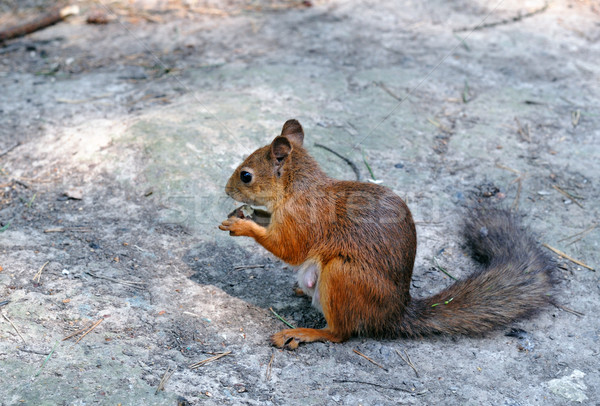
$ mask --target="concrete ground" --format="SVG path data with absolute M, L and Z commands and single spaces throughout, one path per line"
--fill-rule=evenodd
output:
M 600 404 L 600 319 L 595 315 L 600 289 L 597 272 L 558 256 L 556 307 L 543 308 L 538 316 L 481 337 L 434 337 L 418 340 L 353 339 L 343 344 L 320 343 L 305 345 L 293 353 L 272 348 L 267 337 L 285 326 L 270 309 L 295 325 L 321 327 L 325 321 L 307 300 L 293 295 L 294 272 L 251 240 L 230 237 L 216 227 L 236 205 L 222 191 L 228 176 L 247 154 L 272 140 L 285 120 L 295 117 L 304 125 L 308 149 L 332 177 L 354 179 L 350 166 L 317 144 L 326 146 L 357 163 L 363 180 L 374 177 L 406 200 L 416 218 L 419 246 L 412 295 L 426 297 L 452 282 L 437 265 L 460 277 L 474 269 L 461 242 L 459 226 L 471 200 L 483 199 L 518 208 L 540 241 L 595 269 L 599 262 L 600 94 L 600 5 L 592 0 L 520 1 L 308 1 L 82 1 L 79 16 L 0 46 L 0 382 L 0 405 L 331 404 L 393 405 L 400 404 L 497 405 Z M 0 27 L 33 17 L 55 2 L 47 0 L 8 1 L 0 5 Z M 105 26 L 85 23 L 92 12 L 108 17 Z M 188 366 L 223 352 L 231 353 L 193 370 Z M 101 320 L 89 334 L 62 339 Z M 357 349 L 379 365 L 356 354 Z

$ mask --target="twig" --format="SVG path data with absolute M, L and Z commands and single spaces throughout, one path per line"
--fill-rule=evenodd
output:
M 50 353 L 48 352 L 40 351 L 32 349 L 26 348 L 18 348 L 19 350 L 20 351 L 34 354 L 46 356 Z
M 520 176 L 514 181 L 518 183 L 517 190 L 514 201 L 513 202 L 512 207 L 514 210 L 518 210 L 519 205 L 519 201 L 521 193 L 522 187 L 522 176 Z
M 86 99 L 80 99 L 76 100 L 68 99 L 56 98 L 55 101 L 59 103 L 72 104 L 80 104 L 98 100 L 109 97 L 113 94 L 107 93 L 105 94 L 93 97 Z
M 434 264 L 435 264 L 437 268 L 449 277 L 454 280 L 457 280 L 457 278 L 452 275 L 441 266 L 438 262 L 436 257 L 433 257 Z
M 406 358 L 404 358 L 400 352 L 396 349 L 397 354 L 398 354 L 403 361 L 413 369 L 415 373 L 417 378 L 419 378 L 420 377 L 415 365 L 414 364 L 410 358 L 408 354 L 405 349 L 404 351 Z
M 85 227 L 56 227 L 54 228 L 50 228 L 43 231 L 45 233 L 53 233 L 58 232 L 56 233 L 69 231 L 84 232 L 91 232 L 92 230 L 91 228 Z
M 45 229 L 43 232 L 45 233 L 64 232 L 67 231 L 62 227 L 58 227 L 56 228 Z
M 89 271 L 85 271 L 85 273 L 95 278 L 107 280 L 117 283 L 132 287 L 141 288 L 143 288 L 145 284 L 144 282 L 126 281 L 108 277 L 97 275 Z
M 554 303 L 555 307 L 556 307 L 562 310 L 573 314 L 579 317 L 581 317 L 585 316 L 585 314 L 571 309 L 561 305 Z
M 459 32 L 480 30 L 497 26 L 504 25 L 520 21 L 526 18 L 531 17 L 546 11 L 548 7 L 548 2 L 543 7 L 539 8 L 527 13 L 523 14 L 519 14 L 516 16 L 498 21 L 484 24 L 480 24 L 474 27 L 464 27 L 452 30 L 454 32 Z
M 527 123 L 526 127 L 523 127 L 517 117 L 514 118 L 514 119 L 518 127 L 517 131 L 520 136 L 526 141 L 530 143 L 531 139 L 529 130 L 529 126 Z
M 293 329 L 297 327 L 294 326 L 288 322 L 281 316 L 274 311 L 272 307 L 270 307 L 269 310 L 281 321 L 289 327 Z
M 512 168 L 505 166 L 499 163 L 496 163 L 495 167 L 502 169 L 507 170 L 514 173 L 518 175 L 521 175 L 521 172 Z
M 339 153 L 328 147 L 321 144 L 316 143 L 315 146 L 324 149 L 329 152 L 335 155 L 341 159 L 349 165 L 353 171 L 356 177 L 356 180 L 360 180 L 361 176 L 358 168 L 354 162 Z
M 395 94 L 382 82 L 376 82 L 374 83 L 378 86 L 392 97 L 398 101 L 402 103 L 403 99 Z
M 565 196 L 576 204 L 581 208 L 585 208 L 577 201 L 577 197 L 559 187 L 555 185 L 552 185 L 553 188 Z
M 90 325 L 84 327 L 63 338 L 62 341 L 65 341 L 83 332 L 91 327 L 91 323 Z
M 41 371 L 44 367 L 54 352 L 59 343 L 59 341 L 56 341 L 55 344 L 50 352 L 44 360 L 42 364 L 35 375 L 36 378 L 41 372 Z
M 0 302 L 0 307 L 7 305 L 9 302 L 10 304 L 10 300 L 5 300 Z
M 582 262 L 575 259 L 574 259 L 561 251 L 557 249 L 552 247 L 545 243 L 541 244 L 547 248 L 554 252 L 558 255 L 566 259 L 571 261 L 590 270 L 595 271 L 595 269 L 587 265 Z
M 170 371 L 170 367 L 169 365 L 166 371 L 161 379 L 155 393 L 156 396 L 160 391 L 164 390 L 164 387 L 167 381 L 168 381 L 175 371 L 176 370 Z
M 45 267 L 49 262 L 50 261 L 46 261 L 41 267 L 37 273 L 36 273 L 32 279 L 32 281 L 36 282 L 36 278 L 38 283 L 40 282 L 42 272 Z
M 235 271 L 247 269 L 253 269 L 264 268 L 267 266 L 264 264 L 260 265 L 244 265 L 236 266 L 232 269 Z
M 223 10 L 217 8 L 203 7 L 190 7 L 188 6 L 190 11 L 194 13 L 211 15 L 224 17 L 230 15 L 229 13 Z
M 266 375 L 266 379 L 267 381 L 270 380 L 272 368 L 272 364 L 274 359 L 275 353 L 272 353 L 270 360 L 267 366 Z
M 225 356 L 229 355 L 233 351 L 229 351 L 222 353 L 198 362 L 193 364 L 189 366 L 189 369 L 196 369 L 210 362 L 215 361 Z
M 9 153 L 16 148 L 22 144 L 19 142 L 18 142 L 12 146 L 1 152 L 0 153 L 0 157 L 2 157 L 7 154 Z
M 41 29 L 52 25 L 62 20 L 70 15 L 77 14 L 79 13 L 79 6 L 68 6 L 62 8 L 53 10 L 36 18 L 35 19 L 0 31 L 0 42 L 10 39 L 26 35 Z
M 595 229 L 595 228 L 599 225 L 595 223 L 590 227 L 585 230 L 569 236 L 564 238 L 560 240 L 557 241 L 560 242 L 571 239 L 571 238 L 579 236 L 583 236 L 582 237 Z
M 447 127 L 440 123 L 436 120 L 431 118 L 427 118 L 428 121 L 436 127 L 440 129 L 442 131 L 446 133 L 451 134 L 452 132 L 452 130 L 447 128 Z
M 78 338 L 76 342 L 72 345 L 76 345 L 79 342 L 89 333 L 97 327 L 104 319 L 105 318 L 102 318 L 99 320 L 91 326 L 88 330 L 84 332 L 82 336 Z
M 13 179 L 13 180 L 17 185 L 21 185 L 22 186 L 26 189 L 29 189 L 29 185 L 21 180 L 19 179 Z
M 3 317 L 10 323 L 13 328 L 17 333 L 21 339 L 22 339 L 25 344 L 26 342 L 26 341 L 21 334 L 13 322 L 3 313 Z
M 355 380 L 335 379 L 333 379 L 333 382 L 342 383 L 355 383 L 360 384 L 369 385 L 385 389 L 389 389 L 399 391 L 411 393 L 415 393 L 414 392 L 407 389 L 397 387 L 380 385 L 381 384 L 371 382 Z
M 361 356 L 370 362 L 379 367 L 385 371 L 388 372 L 388 369 L 384 367 L 378 363 L 367 356 L 356 349 L 353 349 L 353 353 L 354 352 L 360 356 Z

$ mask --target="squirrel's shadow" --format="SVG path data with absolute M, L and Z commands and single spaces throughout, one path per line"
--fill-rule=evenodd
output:
M 189 248 L 182 260 L 195 272 L 189 277 L 192 281 L 204 285 L 212 285 L 231 295 L 251 304 L 267 309 L 272 308 L 285 319 L 299 327 L 322 328 L 326 323 L 322 314 L 311 306 L 309 297 L 298 297 L 294 292 L 295 275 L 293 269 L 284 269 L 284 265 L 281 261 L 274 259 L 256 248 L 252 251 L 234 243 L 221 244 L 213 243 L 208 243 Z

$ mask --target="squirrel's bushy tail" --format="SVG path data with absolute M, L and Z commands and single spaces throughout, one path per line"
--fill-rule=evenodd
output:
M 412 336 L 435 334 L 476 334 L 483 333 L 534 313 L 549 302 L 553 283 L 552 279 L 553 261 L 541 249 L 534 239 L 517 220 L 515 215 L 505 210 L 480 208 L 473 211 L 472 216 L 465 224 L 464 234 L 475 259 L 483 265 L 480 269 L 434 296 L 424 299 L 413 299 L 406 310 L 406 314 L 400 326 L 401 334 Z

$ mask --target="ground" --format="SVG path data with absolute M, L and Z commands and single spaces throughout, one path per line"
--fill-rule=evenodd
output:
M 600 320 L 595 314 L 600 288 L 597 272 L 548 251 L 557 261 L 556 305 L 541 309 L 537 316 L 480 337 L 437 337 L 390 340 L 355 338 L 343 344 L 320 343 L 304 345 L 293 352 L 271 348 L 267 337 L 285 326 L 270 310 L 296 325 L 321 327 L 325 321 L 306 299 L 293 295 L 294 271 L 248 239 L 231 237 L 216 227 L 236 205 L 223 194 L 226 180 L 245 155 L 271 141 L 287 118 L 298 118 L 305 127 L 307 148 L 332 177 L 354 179 L 349 164 L 316 144 L 323 145 L 355 162 L 363 180 L 376 178 L 407 201 L 416 219 L 419 245 L 412 294 L 428 296 L 452 282 L 440 267 L 459 277 L 474 269 L 460 238 L 460 222 L 472 200 L 485 200 L 519 210 L 539 242 L 558 249 L 594 269 L 599 262 L 600 104 L 600 5 L 592 0 L 522 1 L 337 1 L 83 1 L 78 16 L 0 46 L 0 358 L 2 366 L 1 405 L 347 404 L 380 405 L 410 404 L 499 405 L 600 404 Z M 0 26 L 5 27 L 43 13 L 53 1 L 4 1 L 0 6 Z M 89 25 L 85 20 L 93 12 L 108 17 L 108 25 Z M 231 352 L 194 370 L 188 366 L 222 352 Z M 62 339 L 101 320 L 89 334 Z M 403 360 L 409 355 L 416 371 Z M 164 390 L 156 391 L 165 374 Z

